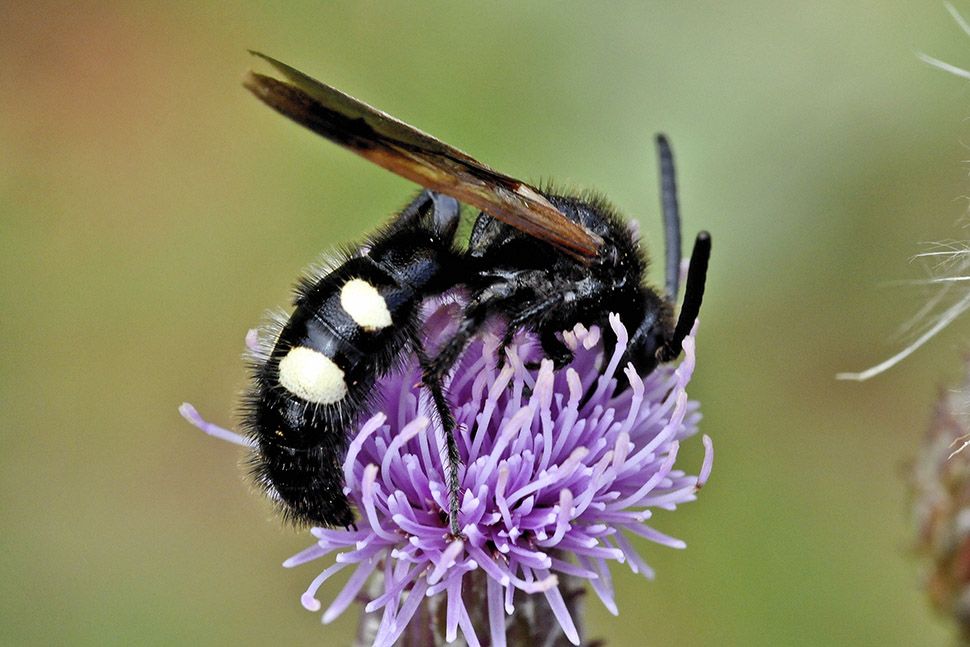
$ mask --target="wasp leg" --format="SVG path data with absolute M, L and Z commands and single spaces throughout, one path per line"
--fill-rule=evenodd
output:
M 507 357 L 506 351 L 512 343 L 515 334 L 522 328 L 530 328 L 537 331 L 544 357 L 553 360 L 555 369 L 560 370 L 570 363 L 574 355 L 556 335 L 560 332 L 557 326 L 539 326 L 533 325 L 542 315 L 557 305 L 560 301 L 559 297 L 546 299 L 517 314 L 508 324 L 499 347 L 497 364 L 499 369 L 503 368 Z M 539 368 L 540 362 L 527 362 L 526 368 L 532 370 Z
M 429 207 L 433 207 L 431 227 L 447 240 L 453 239 L 460 219 L 460 207 L 458 201 L 449 196 L 425 189 L 406 207 L 397 216 L 388 227 L 388 234 L 414 227 L 427 215 Z
M 496 297 L 505 296 L 505 292 L 500 289 L 490 287 L 482 293 L 473 298 L 470 304 L 465 308 L 462 319 L 455 333 L 438 349 L 437 353 L 423 368 L 425 381 L 431 380 L 441 382 L 450 371 L 459 358 L 462 352 L 471 340 L 483 327 L 494 311 L 495 304 L 500 300 Z
M 447 457 L 448 464 L 446 477 L 449 494 L 449 508 L 448 512 L 450 533 L 452 537 L 457 538 L 461 536 L 461 531 L 458 518 L 460 506 L 460 482 L 459 471 L 461 460 L 454 434 L 457 426 L 450 404 L 445 393 L 441 378 L 433 376 L 432 361 L 418 344 L 416 353 L 424 374 L 423 382 L 429 389 L 445 436 Z
M 419 346 L 417 353 L 422 370 L 422 383 L 429 388 L 445 435 L 447 447 L 447 458 L 449 465 L 448 483 L 450 499 L 449 521 L 452 536 L 460 537 L 460 527 L 458 522 L 460 481 L 459 476 L 460 456 L 454 435 L 457 425 L 450 405 L 444 391 L 444 380 L 471 339 L 481 328 L 487 320 L 487 308 L 468 308 L 458 329 L 452 337 L 446 341 L 435 357 L 429 358 Z
M 540 332 L 540 341 L 545 357 L 552 360 L 556 371 L 561 370 L 571 363 L 574 357 L 573 353 L 557 335 L 557 331 L 547 329 Z

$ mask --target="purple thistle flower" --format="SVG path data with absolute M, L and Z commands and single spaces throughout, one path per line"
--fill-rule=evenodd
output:
M 300 600 L 308 610 L 319 611 L 318 588 L 337 572 L 353 567 L 346 584 L 322 615 L 325 623 L 337 617 L 354 601 L 366 597 L 365 613 L 380 617 L 370 632 L 375 647 L 395 645 L 427 599 L 444 606 L 435 612 L 447 643 L 457 639 L 459 628 L 468 645 L 478 645 L 486 622 L 491 646 L 505 646 L 508 617 L 532 595 L 540 597 L 570 643 L 580 645 L 580 634 L 571 613 L 574 579 L 587 580 L 604 605 L 616 615 L 609 562 L 626 562 L 632 570 L 652 579 L 653 572 L 632 545 L 628 533 L 677 549 L 686 545 L 646 525 L 654 508 L 670 510 L 693 499 L 712 469 L 711 439 L 704 435 L 705 458 L 697 477 L 674 468 L 681 440 L 696 434 L 700 413 L 685 391 L 695 365 L 693 333 L 684 340 L 684 357 L 678 366 L 662 365 L 642 379 L 629 367 L 618 367 L 629 336 L 616 315 L 609 320 L 618 344 L 606 358 L 599 329 L 578 325 L 563 338 L 576 357 L 566 369 L 556 372 L 544 358 L 538 371 L 526 368 L 541 358 L 541 347 L 530 334 L 518 334 L 500 371 L 496 357 L 501 337 L 494 330 L 481 335 L 463 352 L 447 390 L 459 428 L 457 439 L 462 460 L 461 540 L 449 537 L 444 437 L 433 421 L 435 412 L 416 361 L 378 383 L 383 401 L 351 440 L 344 463 L 345 491 L 359 511 L 358 530 L 312 528 L 317 543 L 283 563 L 290 568 L 336 552 L 335 563 L 317 575 Z M 425 305 L 429 348 L 448 336 L 461 312 L 454 301 Z M 186 404 L 182 415 L 211 434 L 232 434 L 205 422 Z M 617 371 L 623 369 L 630 386 L 614 396 Z M 470 590 L 484 606 L 469 603 Z

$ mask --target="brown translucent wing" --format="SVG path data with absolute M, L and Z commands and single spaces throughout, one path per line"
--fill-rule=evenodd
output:
M 286 80 L 282 80 L 249 71 L 244 79 L 244 86 L 265 103 L 294 121 L 382 167 L 431 190 L 446 194 L 487 213 L 582 260 L 594 259 L 603 240 L 567 218 L 532 186 L 493 170 L 461 151 L 397 119 L 261 53 L 251 52 L 272 65 Z

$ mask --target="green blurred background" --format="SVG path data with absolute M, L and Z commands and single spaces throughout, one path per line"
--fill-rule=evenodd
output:
M 590 597 L 587 634 L 615 645 L 948 645 L 951 631 L 928 610 L 911 557 L 904 474 L 939 388 L 956 379 L 970 321 L 960 323 L 895 370 L 866 384 L 836 382 L 836 372 L 866 368 L 899 350 L 892 334 L 926 296 L 884 281 L 922 276 L 910 259 L 922 242 L 964 236 L 956 222 L 966 211 L 970 84 L 918 62 L 916 50 L 970 67 L 970 44 L 939 2 L 486 2 L 72 2 L 0 4 L 0 402 L 4 436 L 0 468 L 0 643 L 7 645 L 341 645 L 352 640 L 354 612 L 325 628 L 298 601 L 317 568 L 280 569 L 282 560 L 309 544 L 307 536 L 281 527 L 242 477 L 240 448 L 205 437 L 177 416 L 178 404 L 189 399 L 210 419 L 228 425 L 244 379 L 243 337 L 269 307 L 285 304 L 292 281 L 321 251 L 358 239 L 405 203 L 415 187 L 296 127 L 256 101 L 239 84 L 254 47 L 416 124 L 510 175 L 599 188 L 641 225 L 656 255 L 660 230 L 652 134 L 667 131 L 678 156 L 686 234 L 709 228 L 714 249 L 692 394 L 703 402 L 703 430 L 715 439 L 715 471 L 697 503 L 655 517 L 657 528 L 688 541 L 685 552 L 639 543 L 658 576 L 652 583 L 617 567 L 618 619 Z M 328 601 L 343 583 L 334 580 L 320 594 Z M 701 454 L 695 441 L 687 464 L 698 466 Z

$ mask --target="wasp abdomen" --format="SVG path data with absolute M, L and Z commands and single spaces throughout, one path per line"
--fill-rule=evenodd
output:
M 257 481 L 280 501 L 283 512 L 293 520 L 333 526 L 351 526 L 354 516 L 343 490 L 341 462 L 346 449 L 349 428 L 370 406 L 375 381 L 400 363 L 403 349 L 414 342 L 416 308 L 422 299 L 450 284 L 440 278 L 452 257 L 451 238 L 418 228 L 390 230 L 374 239 L 365 253 L 348 259 L 333 271 L 300 284 L 293 314 L 279 332 L 274 347 L 257 369 L 245 421 L 259 447 L 252 462 Z

